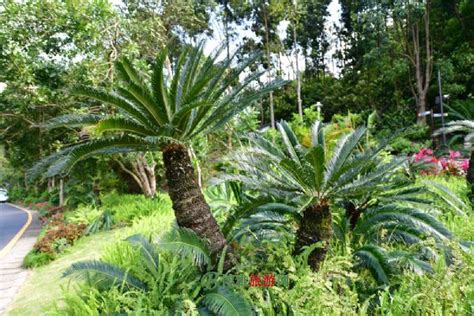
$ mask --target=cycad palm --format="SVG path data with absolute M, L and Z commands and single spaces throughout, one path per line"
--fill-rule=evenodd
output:
M 36 166 L 34 172 L 46 167 L 50 175 L 69 169 L 79 160 L 93 155 L 105 153 L 160 150 L 163 154 L 169 191 L 178 224 L 182 227 L 190 228 L 201 237 L 208 240 L 213 255 L 218 254 L 225 244 L 224 236 L 211 213 L 198 184 L 186 144 L 197 135 L 209 133 L 223 125 L 236 114 L 270 91 L 284 84 L 280 79 L 261 89 L 247 91 L 246 88 L 262 73 L 252 73 L 239 83 L 239 78 L 255 60 L 255 56 L 232 68 L 233 57 L 217 65 L 218 51 L 211 57 L 204 56 L 202 46 L 191 49 L 185 49 L 177 61 L 173 75 L 164 73 L 164 64 L 167 54 L 166 50 L 161 51 L 155 63 L 151 77 L 138 73 L 126 58 L 116 64 L 116 69 L 122 83 L 113 92 L 87 87 L 75 88 L 75 94 L 89 97 L 111 106 L 116 113 L 108 115 L 68 115 L 56 118 L 49 122 L 49 127 L 93 125 L 103 136 L 67 148 L 56 154 L 45 159 Z
M 312 131 L 312 144 L 310 148 L 306 148 L 300 144 L 299 140 L 286 122 L 282 122 L 278 127 L 284 143 L 283 149 L 278 148 L 259 135 L 250 139 L 253 145 L 244 155 L 238 157 L 240 168 L 245 173 L 236 177 L 250 187 L 260 191 L 264 190 L 269 194 L 275 196 L 286 196 L 302 205 L 302 216 L 297 234 L 295 250 L 299 252 L 304 247 L 320 241 L 324 241 L 324 246 L 311 252 L 308 263 L 316 270 L 327 253 L 329 244 L 333 234 L 331 207 L 335 201 L 346 201 L 361 195 L 370 190 L 378 190 L 381 183 L 393 175 L 392 171 L 401 164 L 401 160 L 394 160 L 387 164 L 382 164 L 376 157 L 383 147 L 363 152 L 358 151 L 358 145 L 363 139 L 365 128 L 360 128 L 340 138 L 331 153 L 327 152 L 321 122 L 315 122 Z

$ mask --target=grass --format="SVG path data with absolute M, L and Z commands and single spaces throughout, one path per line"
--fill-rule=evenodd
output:
M 65 253 L 61 255 L 58 259 L 45 266 L 33 270 L 30 276 L 17 295 L 15 300 L 10 307 L 9 315 L 39 315 L 45 310 L 50 308 L 55 304 L 56 300 L 62 296 L 62 286 L 66 286 L 69 280 L 61 278 L 62 272 L 66 269 L 73 263 L 81 260 L 90 259 L 96 259 L 101 256 L 105 245 L 111 243 L 115 240 L 114 235 L 118 233 L 117 231 L 109 231 L 86 237 L 80 240 Z
M 171 209 L 165 213 L 164 212 L 147 217 L 134 221 L 133 226 L 110 231 L 102 232 L 82 238 L 73 246 L 48 265 L 34 269 L 29 277 L 17 295 L 14 302 L 10 306 L 10 310 L 8 315 L 44 315 L 46 311 L 54 309 L 54 306 L 64 297 L 63 290 L 70 286 L 74 286 L 75 282 L 70 279 L 61 279 L 62 273 L 73 263 L 84 260 L 99 259 L 112 247 L 128 236 L 138 233 L 164 232 L 169 229 L 174 219 Z

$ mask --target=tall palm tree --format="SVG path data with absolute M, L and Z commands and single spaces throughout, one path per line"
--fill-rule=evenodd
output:
M 222 126 L 243 109 L 256 101 L 269 92 L 283 85 L 285 81 L 277 80 L 260 89 L 246 89 L 263 73 L 259 72 L 251 73 L 241 81 L 239 79 L 258 56 L 254 56 L 232 67 L 236 54 L 220 63 L 216 63 L 221 51 L 217 51 L 211 57 L 205 57 L 202 44 L 196 48 L 185 48 L 174 66 L 174 74 L 164 73 L 167 50 L 162 50 L 157 57 L 151 76 L 138 72 L 126 58 L 116 63 L 116 69 L 122 83 L 111 92 L 91 87 L 77 87 L 73 93 L 94 99 L 112 107 L 113 114 L 64 115 L 49 122 L 49 127 L 92 125 L 101 136 L 63 149 L 58 153 L 46 158 L 33 169 L 33 173 L 48 167 L 47 175 L 69 170 L 78 161 L 93 155 L 122 152 L 141 152 L 158 150 L 162 152 L 169 191 L 178 225 L 192 230 L 200 237 L 208 240 L 211 252 L 215 257 L 227 243 L 205 200 L 198 183 L 188 151 L 187 144 L 198 135 L 210 133 Z
M 335 147 L 331 152 L 327 151 L 321 122 L 317 121 L 312 127 L 312 144 L 310 148 L 303 147 L 286 121 L 277 125 L 284 144 L 282 150 L 259 135 L 251 138 L 252 146 L 243 153 L 237 160 L 242 174 L 233 178 L 240 180 L 250 188 L 254 188 L 260 192 L 265 191 L 270 195 L 280 197 L 285 196 L 301 205 L 301 217 L 297 231 L 295 251 L 300 252 L 305 246 L 309 246 L 318 242 L 322 242 L 322 247 L 314 249 L 309 255 L 308 260 L 311 267 L 316 270 L 324 259 L 329 248 L 329 243 L 333 235 L 332 220 L 332 207 L 336 201 L 348 201 L 369 191 L 376 191 L 380 189 L 380 184 L 388 181 L 394 175 L 394 171 L 402 164 L 403 160 L 395 159 L 388 163 L 381 163 L 377 156 L 384 147 L 384 143 L 375 149 L 360 152 L 359 147 L 360 143 L 364 141 L 365 128 L 359 128 L 339 138 Z

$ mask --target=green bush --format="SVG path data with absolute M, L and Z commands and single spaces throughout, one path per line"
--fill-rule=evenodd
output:
M 133 220 L 152 215 L 152 214 L 167 213 L 171 210 L 171 201 L 167 195 L 160 193 L 158 193 L 156 197 L 152 199 L 148 198 L 143 195 L 138 195 L 112 193 L 101 196 L 101 200 L 102 204 L 101 208 L 110 210 L 112 214 L 115 223 L 131 223 Z
M 40 252 L 34 249 L 30 251 L 24 259 L 23 262 L 23 267 L 28 268 L 34 268 L 39 267 L 45 265 L 54 260 L 56 254 L 44 252 Z

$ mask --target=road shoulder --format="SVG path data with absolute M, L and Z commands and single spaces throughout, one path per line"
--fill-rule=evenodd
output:
M 17 234 L 13 244 L 11 244 L 7 252 L 3 253 L 3 255 L 0 259 L 0 315 L 5 315 L 8 306 L 12 301 L 18 291 L 29 275 L 29 270 L 22 268 L 23 259 L 33 247 L 35 243 L 40 230 L 40 226 L 38 218 L 38 213 L 34 211 L 28 211 L 32 214 L 31 223 L 23 232 L 23 234 Z

